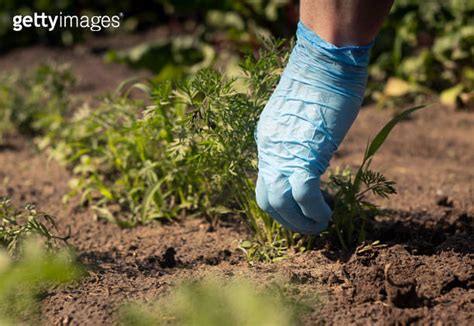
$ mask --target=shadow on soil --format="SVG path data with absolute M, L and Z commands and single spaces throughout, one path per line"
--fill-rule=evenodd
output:
M 442 213 L 435 215 L 425 211 L 412 211 L 390 210 L 384 211 L 385 216 L 370 219 L 367 224 L 367 239 L 366 243 L 371 243 L 378 240 L 382 246 L 389 247 L 397 245 L 401 245 L 412 255 L 422 255 L 429 256 L 437 254 L 443 251 L 452 251 L 462 255 L 466 255 L 474 253 L 474 216 L 468 213 L 452 209 L 447 209 Z M 338 239 L 327 240 L 327 238 L 316 245 L 315 250 L 322 249 L 322 253 L 329 259 L 333 261 L 348 262 L 360 247 L 345 251 L 333 247 L 335 243 L 338 247 Z
M 454 210 L 445 210 L 443 215 L 434 215 L 421 211 L 410 212 L 402 211 L 387 211 L 388 216 L 377 221 L 372 222 L 370 226 L 370 233 L 373 240 L 379 240 L 383 243 L 390 245 L 401 244 L 413 255 L 433 255 L 443 251 L 449 250 L 462 254 L 470 254 L 474 252 L 474 240 L 472 236 L 473 232 L 474 216 L 467 213 Z

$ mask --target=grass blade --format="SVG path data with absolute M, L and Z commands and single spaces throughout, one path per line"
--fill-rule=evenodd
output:
M 161 187 L 163 183 L 166 180 L 162 179 L 153 185 L 149 187 L 144 197 L 142 207 L 141 217 L 142 221 L 146 221 L 148 217 L 147 215 L 152 202 L 156 201 L 155 198 L 156 194 L 157 195 L 159 203 L 158 202 L 159 206 L 163 206 L 163 197 L 161 194 Z
M 376 153 L 381 146 L 385 141 L 391 131 L 395 126 L 397 124 L 402 120 L 407 118 L 410 114 L 418 110 L 426 107 L 426 105 L 421 105 L 406 110 L 397 115 L 392 120 L 387 123 L 371 142 L 365 154 L 364 161 L 366 161 Z

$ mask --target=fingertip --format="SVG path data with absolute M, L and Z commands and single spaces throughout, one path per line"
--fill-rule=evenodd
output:
M 264 182 L 262 177 L 258 175 L 256 186 L 256 200 L 257 204 L 263 211 L 268 212 L 271 210 L 271 206 L 268 200 L 268 193 Z
M 320 189 L 320 181 L 319 176 L 309 174 L 305 171 L 301 172 L 296 172 L 290 176 L 289 181 L 291 185 L 293 197 L 304 215 L 308 218 L 318 223 L 328 224 L 332 214 L 331 209 L 326 202 Z
M 305 215 L 293 196 L 293 190 L 288 178 L 281 175 L 277 178 L 272 179 L 273 182 L 269 183 L 263 176 L 259 175 L 257 180 L 256 191 L 256 197 L 258 206 L 263 210 L 271 215 L 272 217 L 286 228 L 294 232 L 307 235 L 316 235 L 326 229 L 329 223 L 330 209 L 328 218 L 312 219 Z

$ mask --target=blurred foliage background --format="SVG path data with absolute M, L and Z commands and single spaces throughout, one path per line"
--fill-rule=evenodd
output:
M 290 39 L 294 33 L 298 17 L 298 0 L 224 0 L 220 1 L 204 0 L 161 0 L 139 1 L 109 0 L 1 0 L 0 5 L 0 51 L 4 52 L 15 47 L 39 43 L 50 45 L 69 46 L 86 39 L 93 33 L 86 29 L 56 30 L 52 32 L 37 28 L 26 29 L 16 33 L 12 29 L 12 16 L 19 14 L 30 14 L 34 12 L 44 12 L 53 15 L 58 13 L 80 15 L 111 15 L 124 14 L 120 29 L 115 31 L 110 29 L 100 33 L 138 33 L 157 26 L 168 29 L 170 37 L 142 44 L 127 50 L 108 51 L 105 56 L 106 61 L 122 62 L 136 68 L 146 68 L 156 73 L 158 79 L 175 79 L 213 65 L 221 67 L 229 74 L 235 73 L 241 58 L 241 51 L 256 50 L 261 44 L 262 35 Z M 421 94 L 441 94 L 441 100 L 446 104 L 459 107 L 472 105 L 474 101 L 473 89 L 474 81 L 474 0 L 429 0 L 421 2 L 414 0 L 396 0 L 391 13 L 382 30 L 373 49 L 367 98 L 383 104 L 398 103 L 393 99 L 402 98 L 412 100 Z

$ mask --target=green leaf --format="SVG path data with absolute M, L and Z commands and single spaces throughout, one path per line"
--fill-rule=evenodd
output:
M 240 242 L 240 247 L 243 248 L 248 249 L 252 247 L 252 243 L 250 241 L 246 240 Z
M 464 85 L 460 83 L 456 85 L 441 92 L 440 97 L 440 99 L 441 103 L 447 106 L 453 107 L 456 108 L 459 102 L 459 97 L 464 89 Z
M 421 105 L 406 110 L 402 112 L 396 116 L 384 126 L 381 130 L 372 141 L 368 147 L 367 151 L 364 158 L 364 162 L 365 162 L 374 155 L 385 141 L 388 136 L 394 127 L 401 121 L 405 119 L 412 113 L 418 110 L 426 107 L 426 105 Z
M 155 194 L 157 194 L 158 195 L 159 205 L 162 205 L 163 201 L 163 199 L 161 193 L 161 187 L 162 183 L 166 180 L 162 179 L 153 185 L 148 188 L 144 197 L 142 206 L 141 219 L 142 221 L 146 221 L 148 218 L 147 214 L 150 206 L 152 202 L 153 202 L 155 198 Z
M 114 197 L 112 192 L 105 186 L 101 183 L 99 184 L 98 185 L 98 189 L 101 194 L 106 198 L 110 200 L 113 200 Z

